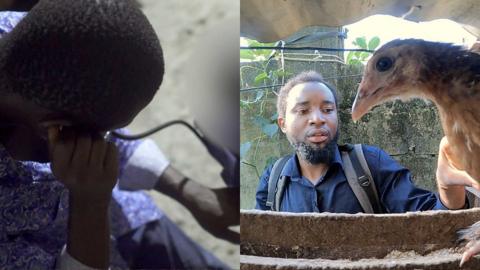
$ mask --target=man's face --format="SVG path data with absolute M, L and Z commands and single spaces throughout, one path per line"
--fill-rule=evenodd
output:
M 309 82 L 296 85 L 291 89 L 287 97 L 286 104 L 286 112 L 284 118 L 278 117 L 278 123 L 281 129 L 286 135 L 291 144 L 295 147 L 300 157 L 312 164 L 325 163 L 329 163 L 333 157 L 334 151 L 336 145 L 338 121 L 337 112 L 334 96 L 327 86 L 322 83 L 316 82 Z

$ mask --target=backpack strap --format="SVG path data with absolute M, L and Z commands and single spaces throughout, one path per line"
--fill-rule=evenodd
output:
M 273 166 L 269 176 L 268 185 L 268 192 L 266 206 L 270 207 L 272 211 L 278 211 L 280 207 L 281 198 L 283 194 L 285 186 L 286 181 L 286 177 L 279 177 L 287 161 L 289 160 L 290 156 L 284 156 L 276 161 Z
M 384 213 L 383 208 L 380 203 L 377 190 L 367 163 L 364 156 L 361 144 L 356 144 L 353 146 L 343 148 L 346 149 L 341 152 L 342 160 L 344 164 L 344 170 L 349 184 L 363 209 L 365 213 Z

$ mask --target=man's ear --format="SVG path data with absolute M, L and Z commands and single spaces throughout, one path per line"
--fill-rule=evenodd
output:
M 286 134 L 285 120 L 284 118 L 280 117 L 278 117 L 277 120 L 278 125 L 284 134 L 285 132 Z

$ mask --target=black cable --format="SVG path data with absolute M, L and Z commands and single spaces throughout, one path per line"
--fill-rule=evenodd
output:
M 268 46 L 250 46 L 252 47 L 245 46 L 241 46 L 240 49 L 243 50 L 283 50 L 287 51 L 290 50 L 294 51 L 303 50 L 308 50 L 329 51 L 350 51 L 369 52 L 374 52 L 374 50 L 358 49 L 333 48 L 315 47 L 288 47 Z
M 272 88 L 284 86 L 284 84 L 276 84 L 272 85 L 262 86 L 257 87 L 245 88 L 240 89 L 240 92 L 246 92 L 251 91 L 268 88 Z M 353 74 L 349 75 L 345 75 L 330 77 L 322 78 L 325 80 L 341 78 L 352 77 L 360 77 L 364 75 L 362 74 Z
M 135 135 L 127 135 L 116 132 L 111 130 L 110 134 L 117 138 L 125 140 L 136 140 L 144 138 L 153 134 L 163 129 L 172 125 L 179 124 L 186 126 L 188 128 L 204 143 L 204 137 L 193 127 L 190 124 L 183 120 L 174 120 L 165 123 L 157 127 L 142 133 Z
M 274 84 L 276 85 L 271 85 L 255 87 L 247 88 L 240 89 L 240 92 L 246 92 L 256 90 L 262 89 L 269 88 L 281 87 L 285 85 L 283 84 Z

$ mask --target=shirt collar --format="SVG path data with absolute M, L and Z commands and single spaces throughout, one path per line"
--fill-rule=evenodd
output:
M 297 181 L 302 178 L 301 172 L 300 171 L 300 167 L 297 155 L 296 154 L 292 154 L 290 158 L 285 165 L 281 173 L 281 176 L 287 176 L 293 181 Z M 342 169 L 343 167 L 343 163 L 341 157 L 340 151 L 339 151 L 338 147 L 337 147 L 334 154 L 334 158 L 331 165 L 328 170 L 332 170 L 331 169 L 336 166 L 340 166 Z
M 54 181 L 55 179 L 51 171 L 49 163 L 40 163 L 32 161 L 20 161 L 13 159 L 4 146 L 0 142 L 0 183 L 4 184 L 9 183 L 29 183 L 35 181 Z

